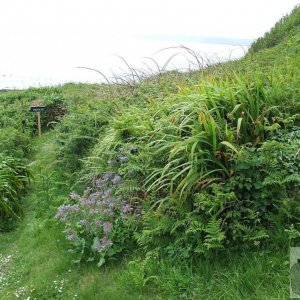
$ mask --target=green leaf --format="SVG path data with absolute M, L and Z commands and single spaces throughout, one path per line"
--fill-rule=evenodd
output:
M 221 141 L 223 142 L 219 143 L 229 148 L 237 154 L 239 154 L 238 150 L 230 143 L 226 141 Z

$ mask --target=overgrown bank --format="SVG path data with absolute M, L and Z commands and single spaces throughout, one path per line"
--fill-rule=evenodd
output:
M 7 136 L 21 128 L 24 142 L 16 142 L 11 146 L 16 156 L 28 155 L 30 137 L 34 131 L 34 122 L 24 123 L 25 113 L 20 114 L 19 105 L 34 96 L 46 97 L 57 113 L 49 117 L 51 132 L 38 144 L 45 156 L 32 170 L 36 175 L 39 168 L 49 165 L 36 180 L 42 191 L 33 191 L 24 203 L 25 207 L 32 205 L 32 210 L 25 212 L 24 230 L 32 231 L 28 217 L 37 223 L 37 234 L 29 238 L 29 250 L 37 240 L 57 254 L 56 271 L 50 268 L 43 282 L 38 280 L 39 269 L 26 280 L 29 264 L 24 265 L 21 282 L 34 286 L 35 292 L 23 294 L 42 297 L 38 292 L 42 288 L 52 290 L 44 283 L 56 273 L 71 280 L 66 284 L 65 297 L 70 297 L 72 288 L 81 299 L 118 299 L 126 299 L 128 292 L 138 299 L 154 298 L 211 299 L 258 299 L 285 298 L 288 294 L 288 251 L 290 245 L 297 245 L 299 237 L 299 190 L 300 142 L 299 43 L 296 32 L 281 39 L 273 48 L 251 52 L 239 61 L 215 65 L 199 72 L 183 74 L 173 72 L 151 78 L 138 84 L 132 82 L 128 85 L 68 85 L 61 87 L 6 94 L 2 99 L 4 121 L 2 125 Z M 79 277 L 68 274 L 67 268 L 79 270 L 83 278 L 89 277 L 91 281 L 76 288 L 75 279 L 80 281 Z M 106 288 L 97 292 L 97 284 L 105 278 L 115 280 L 114 291 Z M 3 297 L 11 297 L 12 287 L 3 287 Z M 53 238 L 45 238 L 48 230 L 61 242 L 56 246 Z M 10 238 L 4 245 L 9 251 L 13 244 Z M 50 296 L 54 299 L 61 297 L 59 289 Z M 11 118 L 15 113 L 18 117 L 14 124 Z M 19 237 L 18 249 L 24 241 Z M 67 247 L 73 253 L 67 255 Z M 19 257 L 28 255 L 22 251 Z M 64 233 L 67 239 L 62 243 Z M 47 256 L 40 260 L 46 262 Z

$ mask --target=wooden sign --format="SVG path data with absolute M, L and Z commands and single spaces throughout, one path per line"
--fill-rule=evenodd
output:
M 47 108 L 44 106 L 31 106 L 30 109 L 31 112 L 42 112 Z
M 42 105 L 42 101 L 41 99 L 37 99 L 33 101 L 32 100 L 30 110 L 31 112 L 35 112 L 37 113 L 38 129 L 39 137 L 41 137 L 41 125 L 40 116 L 40 112 L 43 112 L 46 108 L 46 107 Z

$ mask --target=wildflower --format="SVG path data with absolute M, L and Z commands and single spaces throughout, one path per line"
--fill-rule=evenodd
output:
M 90 215 L 94 215 L 98 214 L 98 210 L 94 209 L 90 209 L 89 212 Z
M 109 197 L 111 194 L 113 190 L 111 189 L 109 189 L 104 192 L 104 197 Z
M 76 240 L 78 238 L 76 232 L 73 230 L 69 228 L 68 227 L 65 231 L 67 235 L 67 237 L 66 235 L 67 240 L 72 241 Z
M 126 214 L 132 211 L 133 209 L 130 204 L 126 203 L 127 204 L 123 204 L 121 210 L 122 214 Z
M 89 202 L 93 204 L 94 204 L 99 200 L 100 200 L 102 195 L 101 194 L 100 192 L 96 192 L 96 193 L 91 194 L 89 198 Z
M 96 187 L 100 189 L 103 188 L 103 187 L 105 183 L 105 181 L 101 179 L 96 179 L 95 182 Z
M 115 185 L 119 184 L 121 181 L 121 177 L 119 175 L 115 175 L 114 178 L 111 179 L 112 183 Z
M 86 198 L 88 197 L 92 190 L 89 186 L 84 192 L 83 197 Z
M 111 210 L 115 207 L 115 200 L 113 198 L 109 198 L 104 201 L 103 202 L 105 205 L 105 207 Z
M 111 247 L 113 243 L 112 242 L 111 240 L 106 237 L 105 237 L 101 239 L 101 248 L 106 249 Z
M 81 214 L 82 212 L 82 211 L 77 204 L 75 205 L 64 205 L 66 204 L 59 206 L 57 214 L 55 216 L 57 219 L 63 222 L 65 222 L 69 219 L 69 215 L 70 213 L 74 213 Z
M 105 179 L 103 180 L 109 181 L 107 180 L 112 180 L 114 178 L 114 174 L 112 172 L 108 172 L 106 173 L 105 173 L 103 177 Z
M 77 201 L 80 200 L 80 197 L 76 192 L 72 191 L 69 196 L 70 196 L 70 198 Z
M 89 226 L 90 224 L 88 220 L 84 219 L 82 219 L 81 221 L 80 219 L 80 224 L 84 225 L 85 226 Z
M 103 230 L 105 234 L 107 234 L 111 232 L 113 227 L 112 223 L 108 222 L 105 222 L 103 225 Z

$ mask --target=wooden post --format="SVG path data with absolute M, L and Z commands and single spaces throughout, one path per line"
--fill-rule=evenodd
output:
M 36 112 L 37 114 L 38 131 L 39 139 L 41 136 L 41 112 L 43 112 L 46 108 L 46 107 L 42 105 L 42 101 L 41 99 L 37 99 L 31 102 L 30 112 Z
M 38 110 L 37 114 L 38 122 L 38 127 L 39 139 L 41 136 L 41 124 L 40 117 L 40 113 Z

